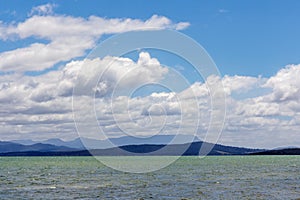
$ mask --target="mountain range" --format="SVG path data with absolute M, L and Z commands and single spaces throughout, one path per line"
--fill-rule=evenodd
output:
M 189 143 L 193 141 L 200 141 L 198 138 L 191 135 L 175 135 L 161 135 L 155 135 L 155 136 L 148 138 L 125 136 L 117 138 L 112 138 L 104 140 L 99 140 L 87 138 L 77 138 L 73 140 L 68 141 L 64 141 L 60 139 L 56 138 L 41 141 L 25 140 L 13 140 L 9 142 L 11 142 L 20 144 L 25 145 L 32 145 L 38 143 L 45 144 L 49 144 L 57 146 L 63 146 L 71 148 L 80 149 L 82 150 L 87 149 L 104 149 L 111 148 L 117 146 L 133 145 L 148 144 L 180 144 Z
M 66 147 L 64 146 L 58 146 L 49 144 L 35 143 L 37 144 L 26 145 L 10 142 L 0 141 L 0 153 L 15 152 L 35 151 L 44 152 L 48 152 L 53 151 L 51 152 L 64 151 L 78 151 L 78 149 Z
M 10 151 L 5 151 L 0 154 L 0 156 L 88 156 L 92 155 L 99 156 L 122 156 L 155 155 L 165 155 L 169 156 L 190 155 L 199 155 L 200 149 L 204 143 L 202 142 L 195 142 L 191 143 L 182 144 L 164 145 L 148 144 L 136 145 L 128 145 L 117 147 L 110 148 L 106 149 L 76 150 L 61 146 L 58 147 L 53 145 L 45 144 L 38 144 L 39 148 L 32 148 L 38 145 L 34 144 L 35 145 L 27 145 L 28 148 L 23 148 L 27 146 L 25 145 L 19 145 L 17 149 L 10 149 Z M 212 147 L 211 151 L 204 151 L 206 156 L 206 152 L 209 155 L 245 155 L 261 151 L 263 150 L 258 149 L 253 149 L 234 147 L 226 146 L 217 144 L 215 145 L 207 143 L 205 144 L 209 147 Z M 43 147 L 51 147 L 47 150 Z M 14 148 L 16 147 L 15 142 L 10 144 L 14 144 Z M 0 142 L 0 146 L 2 146 L 3 142 Z
M 207 147 L 207 149 L 202 148 L 201 152 L 205 155 L 272 155 L 300 155 L 300 148 L 271 150 L 261 149 L 255 149 L 239 147 L 227 146 L 219 144 L 215 144 L 206 143 L 192 136 L 178 135 L 177 134 L 176 139 L 174 135 L 158 135 L 151 138 L 139 138 L 128 136 L 117 138 L 113 138 L 109 140 L 98 140 L 86 138 L 79 138 L 69 141 L 64 141 L 60 139 L 52 139 L 41 141 L 24 140 L 0 141 L 0 156 L 88 156 L 92 155 L 101 156 L 125 156 L 148 155 L 167 155 L 171 156 L 186 155 L 199 155 L 200 147 Z
M 198 155 L 201 147 L 204 143 L 197 138 L 192 136 L 178 135 L 176 137 L 173 135 L 158 135 L 150 138 L 139 138 L 128 136 L 117 138 L 113 138 L 109 140 L 99 140 L 84 138 L 79 138 L 69 141 L 64 141 L 60 139 L 51 139 L 43 141 L 19 140 L 0 142 L 0 155 L 3 156 L 86 156 L 90 155 L 117 156 L 122 155 L 126 156 L 131 155 L 188 155 Z M 259 149 L 253 149 L 227 146 L 216 144 L 216 145 L 205 143 L 207 147 L 211 147 L 211 152 L 205 152 L 211 155 L 242 155 L 262 151 Z

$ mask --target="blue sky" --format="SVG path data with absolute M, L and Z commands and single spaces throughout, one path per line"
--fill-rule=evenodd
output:
M 243 3 L 236 1 L 187 1 L 183 3 L 182 1 L 165 1 L 163 4 L 158 1 L 132 1 L 130 3 L 123 1 L 68 1 L 50 1 L 50 2 L 58 5 L 54 8 L 56 13 L 75 16 L 87 17 L 91 15 L 95 15 L 110 18 L 122 18 L 127 17 L 131 18 L 146 19 L 155 14 L 166 16 L 174 21 L 187 21 L 191 23 L 191 26 L 182 32 L 193 38 L 203 46 L 213 58 L 220 70 L 222 74 L 235 74 L 256 76 L 258 75 L 269 76 L 273 75 L 281 68 L 287 64 L 291 64 L 300 63 L 300 42 L 299 37 L 300 33 L 299 20 L 299 16 L 300 2 L 295 0 L 286 2 L 274 0 L 258 1 L 243 1 Z M 9 1 L 1 6 L 0 19 L 5 22 L 18 21 L 23 21 L 27 16 L 33 6 L 40 5 L 49 1 Z M 26 45 L 26 40 L 19 43 L 11 42 L 5 43 L 1 42 L 0 50 L 12 49 L 17 46 Z
M 196 133 L 203 140 L 209 127 L 212 110 L 211 98 L 214 93 L 207 87 L 222 84 L 226 102 L 220 99 L 227 108 L 223 130 L 218 142 L 229 145 L 268 148 L 300 145 L 300 78 L 300 34 L 299 19 L 300 1 L 261 1 L 130 1 L 87 1 L 12 1 L 1 4 L 0 16 L 0 140 L 23 139 L 43 140 L 55 137 L 68 140 L 78 137 L 81 129 L 86 133 L 85 137 L 104 139 L 98 135 L 100 129 L 110 137 L 118 137 L 134 133 L 138 136 L 150 136 L 154 134 L 174 134 L 179 132 L 188 135 Z M 162 30 L 169 29 L 176 30 L 187 35 L 203 46 L 210 55 L 218 67 L 222 77 L 211 76 L 204 80 L 196 74 L 192 66 L 183 59 L 159 50 L 143 49 L 120 57 L 112 56 L 84 59 L 99 43 L 115 34 L 138 30 L 148 30 L 149 28 Z M 76 121 L 77 131 L 74 122 L 73 114 L 80 117 Z M 135 89 L 132 96 L 124 95 Z M 182 77 L 187 78 L 188 84 L 184 83 Z M 107 63 L 113 63 L 108 70 Z M 149 83 L 158 83 L 155 87 Z M 195 124 L 198 119 L 201 123 Z M 164 86 L 158 84 L 170 84 Z

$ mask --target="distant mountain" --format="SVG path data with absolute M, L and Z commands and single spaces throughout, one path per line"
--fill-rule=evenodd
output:
M 79 149 L 82 150 L 86 149 L 79 138 L 78 138 L 74 140 L 68 141 L 64 141 L 60 139 L 56 138 L 52 138 L 54 139 L 43 140 L 45 141 L 40 141 L 40 143 L 47 144 L 49 144 L 57 146 L 65 146 L 71 148 Z
M 284 146 L 282 147 L 278 147 L 270 150 L 277 150 L 290 149 L 295 149 L 300 148 L 300 147 L 296 146 Z
M 300 155 L 300 148 L 287 148 L 285 149 L 270 150 L 251 153 L 251 155 Z
M 148 138 L 142 138 L 129 136 L 125 136 L 117 138 L 113 138 L 104 140 L 100 140 L 85 138 L 79 138 L 69 141 L 64 141 L 60 139 L 56 138 L 52 139 L 47 139 L 49 140 L 35 142 L 31 140 L 19 140 L 11 141 L 21 144 L 25 144 L 25 145 L 37 143 L 49 144 L 57 146 L 62 146 L 84 150 L 87 149 L 104 149 L 111 148 L 117 146 L 133 145 L 150 144 L 170 144 L 172 140 L 172 144 L 181 144 L 193 142 L 200 141 L 197 137 L 195 138 L 191 135 L 177 135 L 175 138 L 175 135 L 158 135 Z
M 63 146 L 58 146 L 47 144 L 38 143 L 30 145 L 24 145 L 16 143 L 10 142 L 6 142 L 0 141 L 0 151 L 1 153 L 14 152 L 26 152 L 31 151 L 46 152 L 65 151 L 75 151 L 79 149 L 77 149 L 71 148 Z
M 0 153 L 0 156 L 88 156 L 92 155 L 101 156 L 130 156 L 145 155 L 144 153 L 148 153 L 146 155 L 167 155 L 171 156 L 180 155 L 188 155 L 190 156 L 195 155 L 199 155 L 199 151 L 204 143 L 202 142 L 194 142 L 190 144 L 159 145 L 152 144 L 136 145 L 131 145 L 121 146 L 120 148 L 96 149 L 88 151 L 89 150 L 73 151 L 59 151 L 43 152 L 39 151 L 15 152 Z M 249 155 L 247 154 L 264 151 L 260 149 L 255 149 L 243 148 L 227 146 L 216 144 L 216 145 L 205 143 L 207 147 L 212 147 L 212 151 L 206 152 L 204 151 L 205 154 L 208 153 L 208 155 Z
M 31 140 L 29 139 L 25 140 L 12 140 L 8 142 L 11 142 L 16 143 L 24 145 L 30 145 L 38 143 L 39 143 L 41 142 Z
M 79 138 L 76 139 L 71 141 L 64 141 L 58 138 L 52 138 L 54 139 L 50 139 L 41 141 L 25 140 L 12 140 L 7 142 L 19 143 L 18 144 L 26 145 L 30 145 L 40 143 L 45 144 L 49 144 L 57 146 L 65 146 L 71 148 L 81 149 L 85 149 Z
M 196 142 L 183 144 L 165 145 L 132 145 L 122 146 L 119 148 L 114 148 L 108 149 L 112 152 L 117 151 L 124 153 L 124 151 L 120 151 L 120 148 L 126 150 L 125 155 L 137 155 L 141 153 L 149 153 L 149 155 L 167 155 L 171 156 L 180 155 L 184 155 L 188 156 L 199 155 L 200 148 L 203 147 L 202 151 L 202 155 L 244 155 L 255 152 L 262 151 L 261 149 L 255 149 L 235 147 L 228 146 L 217 144 L 206 143 L 199 141 L 201 142 Z M 91 152 L 96 155 L 101 155 L 102 152 L 98 150 L 92 150 Z
M 148 138 L 139 138 L 130 136 L 126 136 L 118 138 L 112 138 L 111 141 L 113 143 L 117 146 L 133 145 L 148 144 L 171 144 L 172 141 L 172 144 L 182 144 L 200 141 L 198 138 L 192 135 L 155 135 L 155 136 Z

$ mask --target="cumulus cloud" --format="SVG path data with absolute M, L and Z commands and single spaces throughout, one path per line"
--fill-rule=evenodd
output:
M 52 67 L 54 64 L 84 55 L 86 50 L 93 48 L 96 44 L 97 40 L 104 34 L 112 34 L 138 30 L 157 30 L 169 28 L 180 30 L 185 28 L 190 25 L 185 22 L 174 23 L 169 19 L 162 16 L 154 15 L 147 20 L 143 21 L 138 19 L 122 18 L 109 19 L 96 16 L 91 16 L 87 19 L 79 17 L 75 17 L 62 15 L 34 15 L 22 22 L 15 24 L 6 24 L 0 23 L 0 37 L 4 40 L 12 38 L 16 40 L 18 39 L 22 40 L 31 37 L 48 41 L 44 43 L 38 42 L 33 43 L 26 47 L 16 49 L 0 53 L 0 71 L 37 71 L 46 69 Z M 35 12 L 51 14 L 53 5 L 47 4 L 39 7 L 33 8 Z
M 299 101 L 300 97 L 300 78 L 299 80 L 300 74 L 300 65 L 289 65 L 284 68 L 280 70 L 277 74 L 269 79 L 264 86 L 272 88 L 273 91 L 271 95 L 267 96 L 268 99 L 276 102 L 281 101 Z
M 222 81 L 226 93 L 230 95 L 233 92 L 238 92 L 236 93 L 243 92 L 244 92 L 251 89 L 256 85 L 259 83 L 259 78 L 255 77 L 239 76 L 238 75 L 232 76 L 225 75 Z
M 145 52 L 141 52 L 138 60 L 134 61 L 128 58 L 108 57 L 101 59 L 78 61 L 71 61 L 59 70 L 50 72 L 37 77 L 30 77 L 17 74 L 9 74 L 2 76 L 0 83 L 0 97 L 1 135 L 1 139 L 22 137 L 39 138 L 49 138 L 57 136 L 66 139 L 77 137 L 74 127 L 72 111 L 72 90 L 76 83 L 82 86 L 83 90 L 78 93 L 78 106 L 73 107 L 83 119 L 78 121 L 79 125 L 88 131 L 88 137 L 96 137 L 99 132 L 99 125 L 111 137 L 121 136 L 125 133 L 148 136 L 159 133 L 164 134 L 176 134 L 178 130 L 182 134 L 197 134 L 201 139 L 205 138 L 205 134 L 209 126 L 211 113 L 210 94 L 206 83 L 197 82 L 180 92 L 167 92 L 155 93 L 142 97 L 135 97 L 125 96 L 121 93 L 112 97 L 110 95 L 116 86 L 120 87 L 122 92 L 128 88 L 135 88 L 137 83 L 142 84 L 163 79 L 168 72 L 166 67 L 161 66 L 160 62 Z M 215 81 L 223 81 L 227 97 L 227 114 L 224 129 L 219 142 L 231 145 L 259 147 L 270 147 L 286 145 L 294 145 L 300 141 L 300 137 L 297 133 L 300 127 L 300 104 L 297 98 L 297 92 L 300 86 L 296 78 L 300 65 L 292 65 L 284 68 L 275 75 L 269 78 L 238 76 L 226 76 L 221 79 L 214 77 L 209 77 L 210 85 Z M 232 96 L 232 92 L 246 92 L 253 88 L 271 88 L 266 93 L 254 97 L 236 98 Z M 103 70 L 107 68 L 107 63 L 112 64 L 105 74 Z M 99 92 L 98 98 L 94 99 L 92 94 Z M 99 123 L 92 123 L 95 117 L 95 112 Z M 89 110 L 91 104 L 95 104 L 95 110 Z M 43 134 L 33 135 L 37 130 Z M 97 86 L 90 84 L 99 81 Z M 196 130 L 192 129 L 197 122 Z M 104 76 L 99 79 L 99 73 Z M 118 86 L 119 81 L 123 84 Z M 277 95 L 280 90 L 281 96 Z M 295 88 L 293 91 L 288 88 Z
M 181 113 L 181 109 L 180 104 L 174 96 L 174 93 L 152 93 L 154 94 L 150 95 L 151 101 L 148 101 L 152 103 L 151 104 L 144 107 L 141 113 L 142 115 L 149 116 L 155 116 L 166 115 L 180 115 Z
M 69 124 L 69 120 L 72 119 L 72 97 L 73 87 L 79 87 L 79 91 L 76 95 L 82 96 L 83 101 L 82 106 L 86 102 L 86 98 L 91 98 L 90 93 L 95 93 L 102 97 L 111 93 L 119 83 L 121 88 L 115 90 L 125 90 L 128 88 L 134 87 L 138 84 L 143 84 L 148 82 L 159 81 L 168 71 L 167 67 L 162 67 L 156 58 L 151 58 L 149 54 L 145 52 L 141 52 L 139 58 L 136 62 L 128 58 L 110 57 L 106 57 L 102 59 L 87 60 L 81 61 L 73 61 L 67 64 L 62 70 L 52 71 L 42 75 L 33 77 L 14 74 L 2 76 L 0 83 L 0 100 L 1 104 L 0 109 L 3 119 L 2 123 L 9 125 L 17 125 L 27 126 L 34 118 L 40 127 L 44 123 L 48 124 L 52 121 L 56 125 L 57 120 L 51 120 L 58 116 L 63 118 L 59 120 L 66 120 Z M 98 85 L 93 85 L 98 81 L 99 77 L 106 70 Z M 97 86 L 99 85 L 106 85 L 110 86 L 101 88 Z M 37 116 L 46 116 L 51 118 L 47 120 L 43 117 Z M 19 120 L 20 116 L 24 116 L 24 120 Z M 25 116 L 28 116 L 28 123 Z M 110 67 L 107 71 L 108 63 Z M 104 105 L 108 105 L 107 101 Z
M 145 52 L 141 52 L 139 58 L 136 62 L 128 58 L 114 57 L 108 56 L 102 59 L 97 58 L 92 60 L 86 59 L 82 61 L 74 61 L 67 63 L 65 67 L 61 70 L 56 71 L 52 71 L 42 75 L 34 77 L 15 75 L 5 77 L 4 75 L 2 81 L 0 84 L 0 102 L 9 102 L 13 96 L 15 102 L 20 101 L 25 97 L 35 102 L 45 102 L 54 100 L 58 97 L 70 97 L 73 93 L 73 87 L 76 87 L 75 95 L 94 95 L 101 97 L 109 94 L 114 91 L 123 91 L 129 88 L 135 87 L 141 84 L 158 81 L 163 78 L 164 75 L 168 73 L 168 69 L 162 66 L 155 58 L 151 58 L 149 54 Z
M 66 68 L 67 72 L 69 70 L 79 69 L 78 73 L 76 85 L 75 95 L 90 95 L 94 93 L 97 97 L 102 97 L 112 93 L 110 92 L 124 92 L 129 88 L 133 88 L 143 84 L 159 81 L 164 75 L 168 73 L 168 69 L 161 66 L 157 59 L 151 58 L 149 54 L 145 52 L 141 52 L 139 55 L 139 59 L 135 62 L 128 58 L 112 57 L 108 56 L 101 60 L 102 59 L 97 58 L 92 60 L 86 59 L 83 61 L 78 61 L 67 64 Z

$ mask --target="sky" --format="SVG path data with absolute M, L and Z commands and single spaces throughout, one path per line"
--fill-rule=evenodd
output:
M 300 50 L 299 1 L 213 1 L 131 1 L 131 5 L 124 1 L 8 1 L 0 7 L 0 140 L 26 139 L 41 140 L 51 138 L 72 139 L 78 137 L 78 129 L 82 128 L 86 137 L 98 138 L 99 126 L 107 137 L 119 137 L 125 134 L 147 137 L 157 134 L 195 134 L 204 139 L 209 126 L 209 117 L 211 113 L 211 96 L 206 85 L 219 82 L 223 84 L 226 97 L 226 115 L 223 129 L 218 142 L 223 144 L 248 147 L 271 148 L 283 146 L 300 146 L 300 78 Z M 183 59 L 162 51 L 144 49 L 119 57 L 109 55 L 103 58 L 90 59 L 85 57 L 100 43 L 114 35 L 137 30 L 173 30 L 181 32 L 196 41 L 206 50 L 218 67 L 221 76 L 205 79 L 195 74 L 191 65 Z M 93 118 L 87 102 L 95 103 L 95 112 L 98 124 L 91 123 Z M 81 87 L 76 97 L 77 107 L 72 106 L 73 87 Z M 74 122 L 74 112 L 84 117 L 77 122 L 77 131 Z M 149 83 L 172 83 L 172 89 Z M 92 86 L 91 82 L 99 78 L 99 74 L 103 75 L 96 86 Z M 185 78 L 189 84 L 177 81 L 178 76 Z M 125 92 L 141 87 L 130 96 Z M 86 95 L 89 90 L 94 91 L 95 97 Z M 105 65 L 113 63 L 108 71 L 105 71 Z M 195 118 L 201 122 L 195 126 Z

